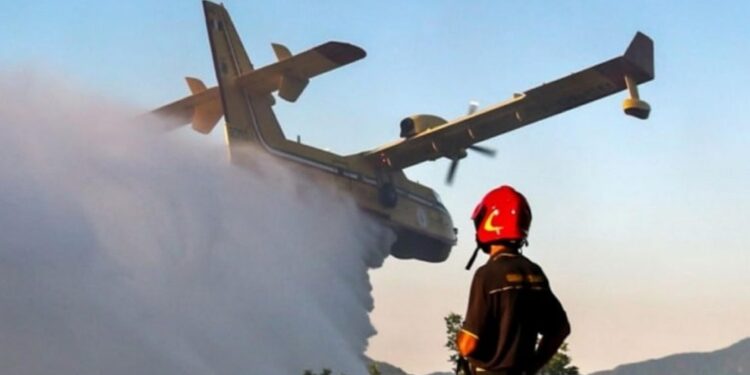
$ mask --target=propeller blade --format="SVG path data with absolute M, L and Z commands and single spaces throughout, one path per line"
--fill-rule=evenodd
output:
M 486 147 L 474 145 L 467 147 L 471 150 L 477 152 L 486 156 L 494 157 L 496 154 L 496 150 Z
M 446 179 L 446 184 L 451 185 L 458 165 L 459 159 L 453 159 L 451 162 Z

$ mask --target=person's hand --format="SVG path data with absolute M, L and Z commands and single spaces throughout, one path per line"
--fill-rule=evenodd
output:
M 524 368 L 522 375 L 535 375 L 541 370 L 542 366 L 540 365 L 539 365 L 538 361 L 532 361 L 532 363 L 527 366 L 525 370 Z

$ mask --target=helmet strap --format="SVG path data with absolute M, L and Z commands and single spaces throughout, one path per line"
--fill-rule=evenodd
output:
M 474 251 L 465 268 L 466 270 L 470 270 L 477 256 L 479 249 L 480 251 L 480 246 L 477 246 Z

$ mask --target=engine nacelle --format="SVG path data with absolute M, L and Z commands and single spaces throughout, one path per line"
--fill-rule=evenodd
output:
M 403 138 L 409 138 L 414 136 L 427 130 L 447 123 L 445 119 L 432 115 L 421 114 L 408 117 L 402 120 L 400 124 L 401 131 L 400 136 Z

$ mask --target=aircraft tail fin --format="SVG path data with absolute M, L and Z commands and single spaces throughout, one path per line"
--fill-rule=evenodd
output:
M 201 133 L 207 134 L 214 128 L 223 115 L 223 111 L 217 87 L 215 88 L 207 89 L 204 83 L 199 79 L 191 77 L 186 77 L 187 83 L 192 95 L 183 98 L 152 111 L 151 114 L 159 117 L 163 126 L 168 129 L 173 129 L 189 123 L 191 123 L 193 129 Z
M 307 86 L 311 78 L 363 58 L 367 55 L 364 50 L 351 44 L 331 41 L 295 55 L 284 45 L 272 43 L 277 62 L 256 70 L 250 60 L 228 13 L 223 6 L 204 0 L 204 12 L 218 86 L 209 88 L 198 78 L 185 77 L 192 95 L 156 109 L 152 113 L 166 119 L 166 128 L 174 128 L 191 122 L 195 130 L 202 133 L 209 133 L 224 114 L 230 139 L 241 139 L 262 142 L 272 147 L 287 141 L 271 108 L 276 103 L 271 93 L 278 91 L 279 97 L 291 102 L 296 101 Z
M 200 133 L 207 134 L 214 128 L 223 115 L 223 110 L 217 94 L 210 100 L 206 100 L 195 105 L 192 109 L 193 111 L 191 120 L 193 129 Z M 208 90 L 207 89 L 204 83 L 199 79 L 191 77 L 186 77 L 187 84 L 194 95 L 198 95 Z
M 267 145 L 272 145 L 286 140 L 275 116 L 272 110 L 275 101 L 269 92 L 261 93 L 249 90 L 238 82 L 238 77 L 250 75 L 256 72 L 244 48 L 240 38 L 228 13 L 222 5 L 215 4 L 205 0 L 203 4 L 207 28 L 223 111 L 225 117 L 230 149 L 234 141 L 261 143 Z
M 185 77 L 187 83 L 190 90 L 192 94 L 198 94 L 204 91 L 206 91 L 207 88 L 203 81 L 197 78 L 191 77 Z
M 285 60 L 292 57 L 293 56 L 290 50 L 285 46 L 281 44 L 276 43 L 272 43 L 272 48 L 276 56 L 279 61 Z
M 222 117 L 223 111 L 220 101 L 220 96 L 216 87 L 208 89 L 202 81 L 196 78 L 186 77 L 186 81 L 192 94 L 154 110 L 149 114 L 157 116 L 160 120 L 160 123 L 167 129 L 173 129 L 189 123 L 191 123 L 193 128 L 197 131 L 205 134 L 211 131 Z

